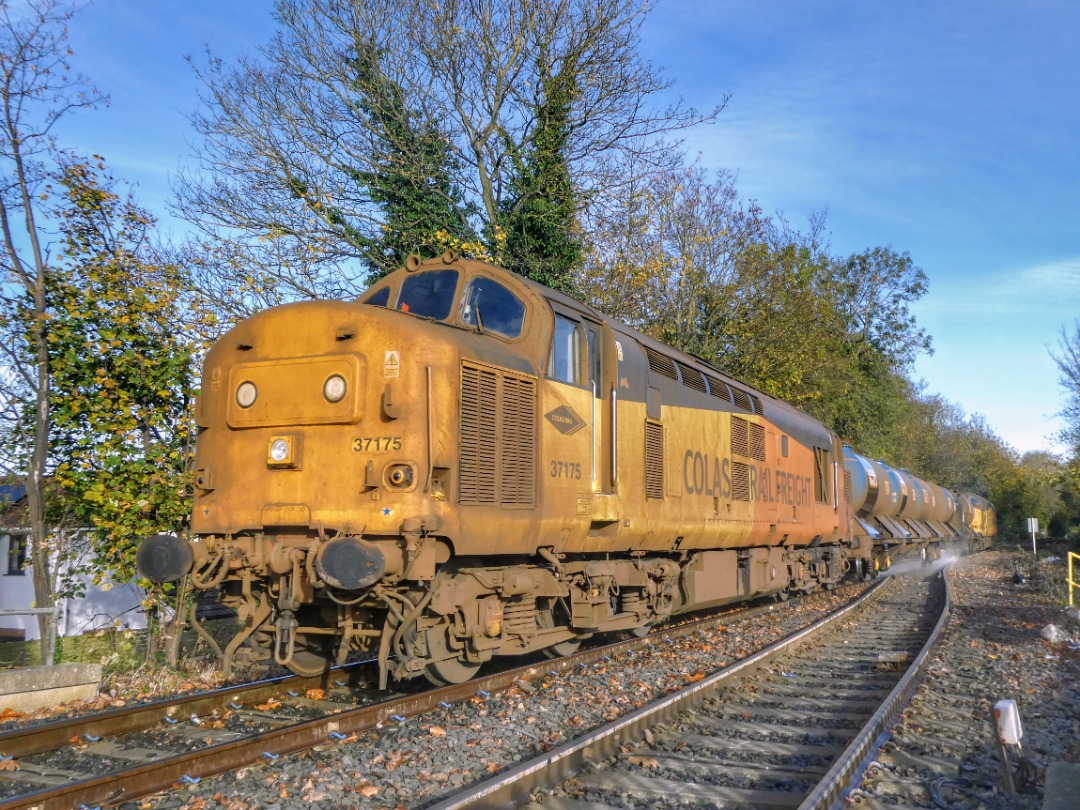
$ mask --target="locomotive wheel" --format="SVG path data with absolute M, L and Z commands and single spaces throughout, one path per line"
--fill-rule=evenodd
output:
M 582 639 L 569 639 L 545 648 L 542 650 L 542 654 L 549 659 L 556 659 L 571 655 L 578 651 L 582 643 Z
M 559 600 L 552 599 L 537 613 L 537 625 L 542 629 L 550 629 L 559 626 L 567 628 L 570 622 Z M 541 650 L 542 655 L 550 659 L 557 659 L 576 653 L 581 646 L 582 642 L 592 637 L 591 633 L 558 642 Z
M 447 627 L 440 627 L 427 631 L 428 655 L 433 658 L 452 655 L 456 657 L 444 657 L 439 660 L 432 661 L 425 666 L 423 672 L 425 678 L 435 686 L 444 686 L 461 683 L 470 680 L 480 668 L 481 664 L 464 661 L 457 657 L 455 653 L 449 650 L 446 643 Z
M 293 673 L 302 677 L 314 677 L 322 674 L 328 670 L 331 664 L 330 656 L 324 638 L 317 636 L 311 637 L 297 634 L 294 653 L 287 667 Z
M 456 659 L 446 659 L 446 660 L 430 663 L 424 669 L 424 677 L 435 686 L 444 686 L 466 682 L 472 678 L 480 668 L 480 664 L 467 663 Z

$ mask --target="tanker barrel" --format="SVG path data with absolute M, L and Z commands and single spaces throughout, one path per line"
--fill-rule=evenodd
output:
M 143 540 L 136 549 L 136 566 L 139 573 L 144 577 L 154 582 L 164 583 L 179 580 L 191 570 L 194 560 L 194 555 L 189 543 L 181 538 L 172 535 L 158 534 Z
M 850 489 L 852 510 L 857 513 L 863 510 L 872 489 L 876 489 L 876 482 L 871 485 L 864 460 L 849 447 L 844 445 L 844 467 L 851 483 Z

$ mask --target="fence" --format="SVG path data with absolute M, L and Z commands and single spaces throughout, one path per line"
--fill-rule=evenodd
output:
M 59 613 L 61 609 L 57 606 L 49 608 L 1 609 L 0 610 L 0 617 L 20 615 L 49 615 L 47 635 L 47 660 L 43 662 L 47 665 L 55 664 Z

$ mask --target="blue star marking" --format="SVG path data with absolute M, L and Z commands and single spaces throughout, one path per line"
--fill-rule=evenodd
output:
M 392 514 L 392 510 L 388 507 L 387 507 L 383 509 L 383 515 L 388 517 Z

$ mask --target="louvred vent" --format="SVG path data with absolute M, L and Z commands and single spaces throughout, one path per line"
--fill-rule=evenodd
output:
M 742 462 L 732 461 L 732 496 L 733 500 L 742 501 L 751 501 L 750 494 L 749 465 Z
M 642 347 L 648 359 L 650 370 L 674 380 L 678 379 L 675 363 L 672 359 L 646 346 Z
M 765 434 L 765 430 L 763 425 L 751 423 L 749 427 L 750 429 L 750 442 L 749 453 L 750 457 L 756 460 L 762 461 L 766 461 Z
M 647 498 L 656 499 L 664 498 L 664 472 L 663 467 L 664 445 L 664 435 L 662 423 L 646 422 L 645 429 L 645 486 Z
M 704 377 L 701 372 L 693 368 L 682 363 L 677 363 L 682 379 L 683 385 L 693 389 L 702 393 L 707 393 L 707 391 Z
M 518 506 L 533 506 L 536 498 L 537 388 L 536 379 L 516 376 L 492 368 L 463 363 L 461 371 L 459 501 L 463 504 Z
M 753 412 L 753 406 L 749 394 L 745 391 L 734 386 L 730 386 L 734 397 L 734 404 L 741 409 L 749 412 Z
M 736 455 L 749 456 L 749 439 L 748 422 L 742 418 L 731 417 L 731 452 Z

